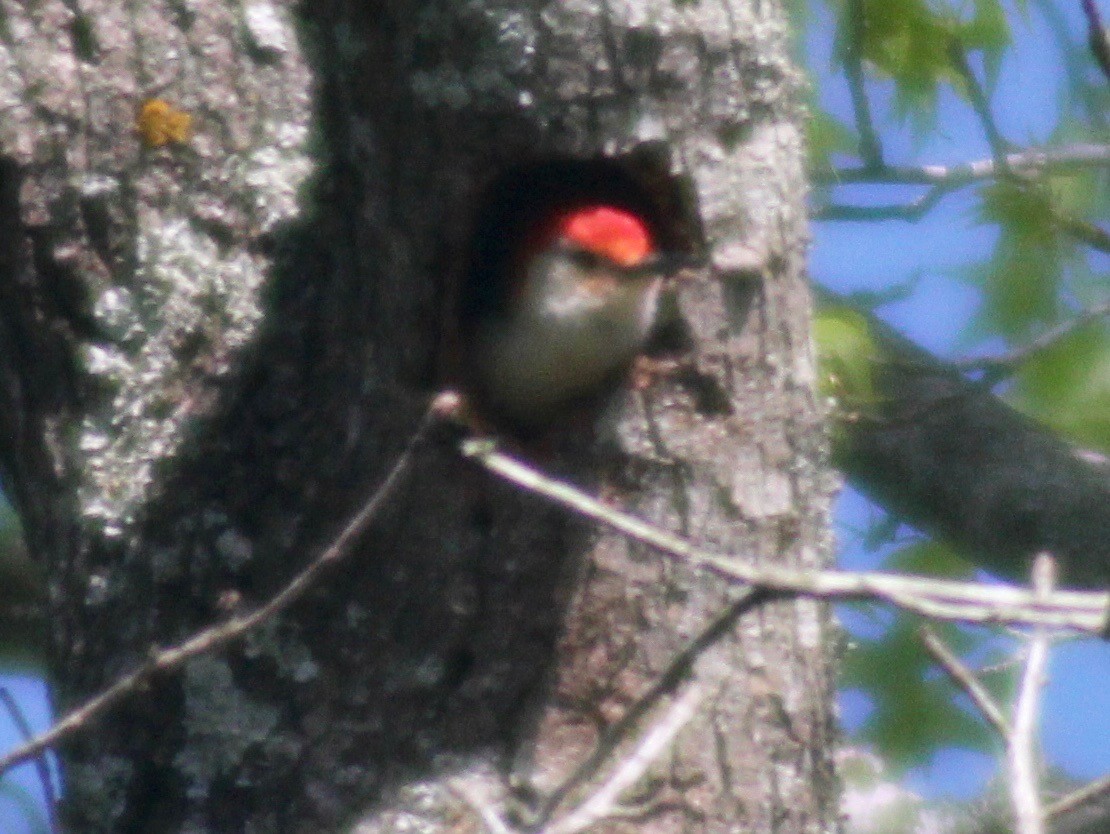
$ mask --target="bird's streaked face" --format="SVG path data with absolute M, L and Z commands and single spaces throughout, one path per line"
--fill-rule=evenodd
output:
M 548 421 L 566 405 L 600 392 L 626 369 L 641 350 L 654 323 L 661 284 L 665 276 L 658 264 L 656 246 L 646 225 L 631 212 L 608 206 L 585 206 L 563 213 L 534 235 L 520 262 L 504 312 L 480 324 L 472 348 L 477 382 L 490 407 L 518 425 L 537 425 Z

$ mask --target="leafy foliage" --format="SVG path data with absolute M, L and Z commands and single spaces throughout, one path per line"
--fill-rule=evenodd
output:
M 937 747 L 950 746 L 986 751 L 997 750 L 997 738 L 983 720 L 959 704 L 954 688 L 948 680 L 939 676 L 916 631 L 916 625 L 909 617 L 900 617 L 880 639 L 859 641 L 846 654 L 843 667 L 844 680 L 867 691 L 875 706 L 860 732 L 862 739 L 870 743 L 890 766 L 899 769 L 925 764 Z M 943 630 L 947 643 L 957 650 L 968 651 L 974 646 L 972 638 L 958 628 L 948 627 Z
M 1056 230 L 1055 212 L 1049 190 L 1041 186 L 1003 182 L 982 189 L 981 220 L 998 226 L 1000 234 L 993 256 L 981 272 L 983 318 L 990 330 L 1008 337 L 1026 337 L 1039 326 L 1056 320 L 1061 271 L 1068 247 Z
M 967 93 L 965 81 L 954 60 L 953 49 L 982 53 L 989 78 L 996 77 L 1004 50 L 1011 40 L 1006 16 L 999 0 L 978 0 L 969 19 L 955 5 L 930 3 L 925 0 L 843 0 L 838 18 L 836 59 L 842 64 L 856 55 L 865 60 L 878 75 L 894 80 L 896 110 L 901 118 L 909 118 L 918 130 L 929 130 L 934 123 L 939 85 L 946 83 L 963 96 Z
M 1062 339 L 1027 362 L 1018 375 L 1012 401 L 1067 438 L 1089 449 L 1110 453 L 1110 329 L 1104 323 L 1092 322 Z
M 858 639 L 846 654 L 841 670 L 845 686 L 864 690 L 875 704 L 859 735 L 876 750 L 891 769 L 900 770 L 926 763 L 938 748 L 949 746 L 989 752 L 997 751 L 998 741 L 992 730 L 963 703 L 963 697 L 949 679 L 938 672 L 919 635 L 917 621 L 902 616 L 877 637 Z M 973 579 L 974 569 L 968 560 L 942 543 L 918 539 L 897 549 L 888 559 L 889 567 L 902 572 L 951 578 Z M 997 659 L 999 643 L 988 631 L 963 629 L 950 624 L 938 624 L 934 629 L 954 652 L 980 659 Z M 1010 676 L 988 676 L 984 682 L 1003 703 L 1011 687 Z
M 813 334 L 821 370 L 821 385 L 823 393 L 837 400 L 841 408 L 853 411 L 866 409 L 877 399 L 872 378 L 873 365 L 878 361 L 878 352 L 867 319 L 858 311 L 846 306 L 824 304 L 816 312 L 813 325 Z

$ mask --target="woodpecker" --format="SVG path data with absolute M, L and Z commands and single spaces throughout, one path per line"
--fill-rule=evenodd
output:
M 579 404 L 596 401 L 618 383 L 641 352 L 655 322 L 660 294 L 666 279 L 687 265 L 685 256 L 661 253 L 648 220 L 628 208 L 585 200 L 541 214 L 519 231 L 518 239 L 504 244 L 504 257 L 492 265 L 500 274 L 482 274 L 482 263 L 468 284 L 460 315 L 463 384 L 479 411 L 492 422 L 523 431 L 542 429 Z

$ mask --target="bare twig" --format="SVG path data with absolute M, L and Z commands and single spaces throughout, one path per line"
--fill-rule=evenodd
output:
M 539 834 L 577 834 L 615 811 L 621 795 L 638 781 L 652 764 L 664 753 L 680 730 L 693 718 L 705 694 L 703 685 L 695 682 L 678 696 L 657 722 L 648 729 L 634 749 L 621 762 L 609 778 L 590 796 L 568 814 L 542 830 Z
M 864 9 L 862 0 L 850 0 L 848 8 L 850 32 L 849 41 L 843 57 L 845 73 L 848 82 L 857 130 L 859 135 L 859 151 L 865 167 L 872 169 L 878 169 L 884 167 L 881 142 L 875 129 L 865 85 L 865 79 L 862 66 L 863 58 L 863 42 L 865 31 Z
M 815 181 L 822 185 L 830 186 L 861 183 L 895 185 L 931 185 L 923 194 L 910 202 L 868 206 L 828 203 L 819 206 L 812 215 L 819 220 L 870 222 L 888 220 L 917 221 L 927 214 L 942 198 L 954 191 L 977 182 L 1000 177 L 1007 173 L 1028 176 L 1045 171 L 1057 173 L 1085 168 L 1110 166 L 1110 145 L 1078 144 L 1058 148 L 1029 150 L 1003 154 L 996 158 L 948 166 L 943 165 L 862 167 L 839 169 L 826 175 L 815 174 Z M 1078 239 L 1097 249 L 1103 250 L 1105 232 L 1096 226 L 1073 220 L 1061 220 L 1061 227 Z
M 949 57 L 965 84 L 971 105 L 982 125 L 989 144 L 995 164 L 1000 170 L 1008 170 L 1007 151 L 1008 144 L 1002 136 L 991 111 L 990 104 L 985 92 L 971 68 L 962 41 L 958 38 L 953 38 L 949 45 Z
M 951 165 L 929 164 L 918 166 L 886 165 L 876 170 L 865 166 L 844 168 L 817 177 L 818 184 L 830 186 L 848 184 L 931 185 L 944 185 L 956 187 L 998 177 L 1006 170 L 1027 175 L 1048 171 L 1055 173 L 1110 166 L 1110 144 L 1096 143 L 1077 143 L 1057 147 L 1026 149 L 1005 154 L 1005 169 L 1000 168 L 995 159 L 985 159 Z
M 859 222 L 877 222 L 889 220 L 899 220 L 907 222 L 915 222 L 927 214 L 946 195 L 955 190 L 956 186 L 936 185 L 929 189 L 921 196 L 911 202 L 869 206 L 831 203 L 820 206 L 812 215 L 813 220 Z
M 1076 810 L 1089 804 L 1106 794 L 1110 793 L 1110 774 L 1084 786 L 1064 796 L 1047 806 L 1044 813 L 1046 818 L 1050 820 Z
M 56 797 L 47 759 L 44 753 L 35 757 L 34 764 L 43 793 L 43 798 L 46 809 L 49 831 L 54 832 L 60 830 L 58 826 Z M 0 687 L 0 697 L 22 739 L 27 742 L 34 737 L 34 733 L 21 708 L 7 687 Z
M 1106 629 L 1110 604 L 1110 592 L 1056 591 L 1044 597 L 1022 588 L 920 578 L 875 572 L 852 572 L 832 570 L 801 570 L 710 553 L 641 520 L 609 508 L 574 487 L 552 479 L 498 450 L 492 441 L 471 439 L 462 442 L 461 452 L 507 480 L 607 526 L 666 555 L 701 568 L 732 582 L 746 583 L 772 591 L 829 599 L 878 599 L 936 619 L 972 622 L 1041 625 L 1099 635 Z
M 948 647 L 934 630 L 926 625 L 919 628 L 919 636 L 929 653 L 949 676 L 970 698 L 983 715 L 1002 737 L 1007 742 L 1010 737 L 1010 727 L 1000 708 L 981 682 Z
M 1102 252 L 1110 253 L 1110 232 L 1094 224 L 1059 212 L 1055 212 L 1055 221 L 1059 228 L 1080 242 L 1092 248 Z
M 541 825 L 551 819 L 557 809 L 570 793 L 593 778 L 613 753 L 628 737 L 645 716 L 665 697 L 674 694 L 683 682 L 689 679 L 695 661 L 728 634 L 741 616 L 774 596 L 768 592 L 748 587 L 696 637 L 689 645 L 676 655 L 646 693 L 642 696 L 602 735 L 592 753 L 545 799 L 539 818 Z
M 1052 639 L 1049 630 L 1039 626 L 1030 638 L 1025 666 L 1017 695 L 1008 749 L 1011 801 L 1014 814 L 1015 834 L 1044 834 L 1045 828 L 1040 795 L 1036 736 L 1039 718 L 1041 697 L 1046 678 L 1047 663 Z M 1039 554 L 1034 561 L 1032 575 L 1034 591 L 1043 597 L 1051 593 L 1055 582 L 1056 564 L 1049 554 Z
M 986 357 L 976 357 L 953 361 L 953 365 L 962 371 L 981 370 L 987 373 L 992 381 L 996 381 L 1015 369 L 1035 355 L 1051 348 L 1076 331 L 1090 323 L 1102 318 L 1110 317 L 1110 300 L 1087 309 L 1070 319 L 1046 331 L 1027 343 L 1000 356 Z
M 351 542 L 364 531 L 393 493 L 409 467 L 414 451 L 425 435 L 431 420 L 429 412 L 424 417 L 403 451 L 382 482 L 344 529 L 315 559 L 269 600 L 251 613 L 233 617 L 223 623 L 204 629 L 177 646 L 158 651 L 145 663 L 54 723 L 51 728 L 28 742 L 0 757 L 0 773 L 45 751 L 64 737 L 83 728 L 96 716 L 130 696 L 154 675 L 175 670 L 194 657 L 211 652 L 245 636 L 251 630 L 286 609 L 304 595 L 327 569 L 347 556 Z

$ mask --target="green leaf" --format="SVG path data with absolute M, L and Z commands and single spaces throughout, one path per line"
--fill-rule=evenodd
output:
M 1107 215 L 1107 208 L 1110 204 L 1110 178 L 1104 175 L 1076 175 L 1072 173 L 1045 177 L 1045 185 L 1051 196 L 1051 203 L 1055 210 L 1069 217 L 1085 219 L 1094 222 L 1105 220 Z
M 983 50 L 999 53 L 1010 44 L 1010 30 L 1004 8 L 999 0 L 976 0 L 974 17 L 970 21 L 960 27 L 960 33 L 965 50 Z
M 830 172 L 834 167 L 830 158 L 834 154 L 841 153 L 846 154 L 855 153 L 856 142 L 852 129 L 826 111 L 811 104 L 811 116 L 806 122 L 807 147 L 811 172 Z
M 863 27 L 859 46 L 862 55 L 880 74 L 888 76 L 895 81 L 895 110 L 900 119 L 909 118 L 917 131 L 930 129 L 935 119 L 938 82 L 956 80 L 947 50 L 956 31 L 948 17 L 933 10 L 925 0 L 862 0 Z M 837 40 L 844 45 L 850 44 L 852 35 L 847 13 L 841 13 L 844 29 Z M 841 51 L 841 59 L 848 53 Z
M 836 397 L 844 407 L 854 410 L 867 409 L 877 401 L 872 373 L 880 354 L 871 335 L 868 322 L 864 315 L 850 307 L 839 305 L 822 305 L 816 312 L 813 327 L 822 390 L 826 395 Z
M 1110 453 L 1110 325 L 1103 319 L 1078 329 L 1047 349 L 1033 356 L 1019 371 L 1013 398 L 1019 408 L 1085 447 Z
M 955 579 L 971 579 L 975 572 L 973 564 L 963 555 L 945 543 L 937 540 L 922 540 L 911 544 L 890 555 L 887 560 L 887 567 L 901 572 Z
M 846 4 L 841 6 L 833 58 L 842 65 L 850 54 L 858 36 L 859 55 L 878 73 L 895 81 L 895 112 L 899 119 L 908 121 L 916 134 L 923 135 L 934 128 L 939 84 L 947 84 L 961 97 L 967 98 L 966 84 L 962 74 L 953 63 L 951 49 L 958 43 L 964 52 L 978 52 L 982 54 L 987 77 L 987 90 L 993 88 L 1006 48 L 1011 42 L 1010 27 L 1001 0 L 976 0 L 973 13 L 968 20 L 960 8 L 927 0 L 861 0 L 862 27 L 856 27 Z
M 989 91 L 995 86 L 1005 49 L 1011 42 L 1011 34 L 1005 12 L 999 0 L 977 0 L 972 20 L 960 27 L 960 37 L 965 51 L 982 51 L 987 76 L 986 87 Z
M 1000 235 L 991 259 L 980 267 L 979 274 L 984 294 L 981 316 L 988 331 L 1011 337 L 1024 337 L 1041 325 L 1053 322 L 1057 313 L 1061 272 L 1068 253 L 1068 246 L 1057 231 L 1055 210 L 1049 190 L 1042 185 L 1002 182 L 982 189 L 980 215 L 981 221 L 999 224 Z

